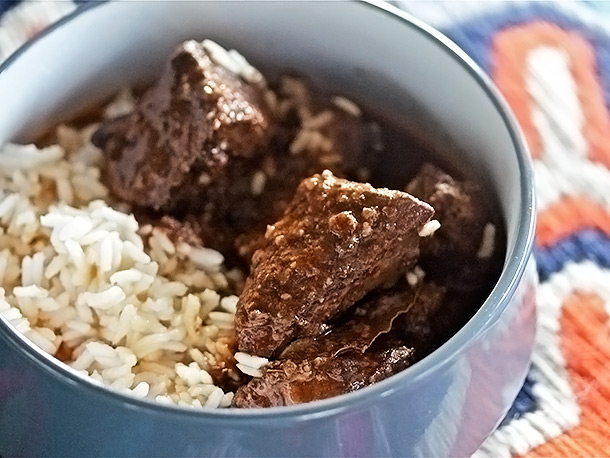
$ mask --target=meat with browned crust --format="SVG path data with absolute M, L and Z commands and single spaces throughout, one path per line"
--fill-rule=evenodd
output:
M 93 142 L 103 150 L 106 160 L 104 181 L 115 196 L 137 207 L 178 217 L 197 214 L 199 218 L 190 220 L 199 228 L 199 235 L 206 246 L 226 251 L 232 250 L 236 233 L 229 219 L 235 205 L 245 208 L 250 191 L 252 178 L 271 138 L 273 119 L 266 101 L 264 88 L 247 81 L 214 61 L 202 43 L 187 41 L 178 47 L 170 59 L 160 80 L 142 96 L 133 112 L 126 116 L 105 122 L 93 136 Z
M 441 222 L 441 227 L 430 240 L 429 246 L 425 249 L 430 253 L 436 255 L 444 255 L 450 252 L 454 256 L 471 255 L 476 253 L 479 247 L 480 239 L 483 229 L 488 220 L 488 216 L 482 201 L 482 189 L 472 181 L 458 181 L 437 167 L 428 163 L 423 166 L 413 180 L 408 184 L 406 191 L 429 203 L 435 210 L 435 219 Z
M 430 351 L 435 343 L 435 330 L 434 325 L 435 317 L 443 314 L 445 309 L 444 304 L 447 299 L 445 288 L 436 284 L 423 281 L 417 288 L 417 293 L 412 307 L 410 307 L 408 312 L 397 317 L 394 323 L 393 330 L 397 332 L 410 343 L 411 341 L 418 351 L 418 360 Z
M 165 211 L 174 209 L 178 204 L 201 202 L 203 191 L 225 177 L 224 169 L 231 158 L 252 158 L 268 140 L 269 121 L 265 101 L 259 89 L 213 61 L 202 44 L 195 41 L 186 41 L 174 52 L 162 77 L 157 84 L 144 94 L 133 113 L 105 124 L 94 136 L 93 141 L 104 150 L 107 160 L 107 182 L 114 193 L 122 199 L 136 205 Z
M 377 338 L 390 331 L 395 320 L 402 315 L 407 314 L 416 305 L 415 300 L 416 294 L 412 288 L 401 288 L 394 290 L 372 293 L 343 315 L 338 323 L 331 325 L 331 329 L 323 335 L 300 338 L 290 343 L 286 349 L 280 354 L 280 359 L 292 359 L 299 360 L 318 355 L 337 355 L 345 351 L 354 350 L 365 352 Z
M 256 208 L 260 221 L 264 221 L 265 225 L 277 221 L 282 215 L 301 180 L 326 169 L 338 177 L 359 181 L 366 181 L 370 174 L 369 170 L 371 155 L 377 154 L 383 147 L 380 128 L 376 123 L 359 114 L 349 113 L 335 106 L 322 105 L 318 111 L 306 120 L 299 120 L 298 114 L 294 113 L 278 120 L 278 124 L 272 145 L 261 169 L 265 171 L 266 178 L 264 191 L 255 198 L 256 203 L 249 207 Z M 254 252 L 264 244 L 264 228 L 257 224 L 252 224 L 253 218 L 250 217 L 250 225 L 236 241 L 236 248 L 242 259 L 249 263 Z M 305 81 L 299 81 L 303 91 L 311 96 L 313 92 Z M 315 111 L 312 101 L 304 106 L 309 110 Z M 240 207 L 242 219 L 247 216 Z M 290 147 L 297 145 L 296 149 Z
M 438 311 L 444 297 L 444 289 L 434 284 L 421 283 L 414 288 L 403 282 L 394 289 L 371 294 L 346 314 L 349 315 L 324 335 L 313 337 L 306 337 L 295 340 L 282 352 L 279 359 L 265 366 L 262 376 L 251 380 L 247 385 L 239 389 L 234 399 L 234 405 L 241 407 L 257 407 L 287 405 L 329 397 L 358 389 L 398 372 L 431 351 L 430 329 L 425 325 Z
M 300 184 L 282 219 L 268 228 L 265 238 L 265 245 L 254 254 L 251 271 L 237 305 L 236 330 L 239 351 L 262 356 L 271 356 L 280 351 L 296 337 L 321 334 L 329 320 L 348 309 L 375 288 L 392 286 L 401 275 L 412 266 L 419 254 L 419 231 L 430 219 L 434 212 L 430 206 L 403 192 L 384 189 L 375 189 L 371 185 L 339 179 L 326 170 L 322 175 L 314 175 Z
M 337 356 L 328 355 L 316 356 L 302 360 L 278 360 L 270 362 L 265 368 L 262 376 L 253 379 L 246 385 L 239 388 L 233 399 L 233 405 L 237 407 L 267 407 L 291 405 L 327 398 L 359 389 L 384 379 L 408 367 L 413 359 L 413 349 L 403 345 L 399 340 L 385 348 L 375 348 L 362 354 L 357 350 L 346 351 Z

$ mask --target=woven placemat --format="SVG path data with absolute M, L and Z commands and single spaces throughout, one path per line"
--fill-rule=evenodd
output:
M 400 6 L 441 30 L 459 45 L 490 74 L 512 107 L 523 129 L 534 159 L 538 208 L 536 257 L 541 284 L 537 294 L 539 327 L 532 368 L 523 388 L 506 418 L 475 455 L 495 457 L 517 455 L 540 456 L 610 456 L 610 349 L 609 326 L 610 289 L 610 50 L 610 3 L 468 2 L 437 2 L 400 2 Z M 18 2 L 0 0 L 0 60 L 4 59 L 22 43 L 53 21 L 73 10 L 77 6 L 70 1 Z

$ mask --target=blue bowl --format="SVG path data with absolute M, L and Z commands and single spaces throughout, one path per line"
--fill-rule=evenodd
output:
M 233 410 L 188 409 L 130 397 L 103 388 L 47 354 L 17 333 L 8 322 L 0 317 L 0 456 L 63 456 L 469 456 L 495 428 L 515 398 L 528 370 L 535 332 L 535 270 L 532 255 L 535 219 L 532 169 L 524 141 L 509 109 L 488 78 L 458 47 L 436 31 L 388 5 L 375 2 L 126 2 L 97 4 L 77 11 L 19 50 L 0 69 L 0 142 L 33 139 L 51 126 L 97 104 L 122 87 L 144 84 L 154 79 L 173 47 L 183 40 L 209 38 L 239 50 L 262 69 L 291 69 L 307 74 L 366 105 L 375 105 L 426 129 L 437 124 L 461 152 L 458 160 L 468 164 L 497 194 L 508 237 L 504 269 L 493 291 L 473 318 L 448 342 L 412 367 L 368 388 L 330 399 L 284 408 Z M 387 158 L 389 167 L 398 166 L 408 158 Z

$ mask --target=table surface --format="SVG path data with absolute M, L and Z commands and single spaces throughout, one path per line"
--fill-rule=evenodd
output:
M 477 452 L 476 456 L 610 456 L 610 349 L 609 326 L 610 300 L 610 88 L 610 2 L 528 2 L 402 1 L 399 6 L 441 30 L 460 46 L 492 77 L 511 106 L 523 130 L 534 160 L 538 208 L 536 256 L 541 283 L 538 292 L 539 331 L 531 371 L 522 390 L 502 424 Z M 0 0 L 0 60 L 4 59 L 24 41 L 77 6 L 72 1 L 19 3 L 15 0 Z

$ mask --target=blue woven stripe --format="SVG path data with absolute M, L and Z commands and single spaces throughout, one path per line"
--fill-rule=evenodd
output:
M 585 260 L 589 260 L 594 262 L 603 267 L 610 268 L 610 237 L 600 231 L 592 229 L 584 229 L 561 240 L 557 243 L 547 248 L 543 249 L 537 248 L 535 252 L 540 280 L 545 281 L 550 275 L 563 269 L 564 265 L 569 261 L 578 262 Z
M 489 73 L 492 67 L 492 54 L 493 50 L 492 41 L 494 36 L 501 30 L 517 25 L 534 21 L 543 21 L 556 24 L 565 30 L 577 32 L 591 43 L 595 51 L 597 65 L 605 101 L 607 106 L 610 106 L 610 36 L 600 30 L 593 30 L 576 17 L 572 17 L 561 11 L 552 3 L 539 2 L 524 4 L 513 4 L 504 2 L 500 11 L 487 13 L 446 29 L 442 31 L 469 54 L 483 69 Z
M 18 3 L 18 0 L 0 0 L 0 16 L 1 16 L 9 9 L 14 5 Z

